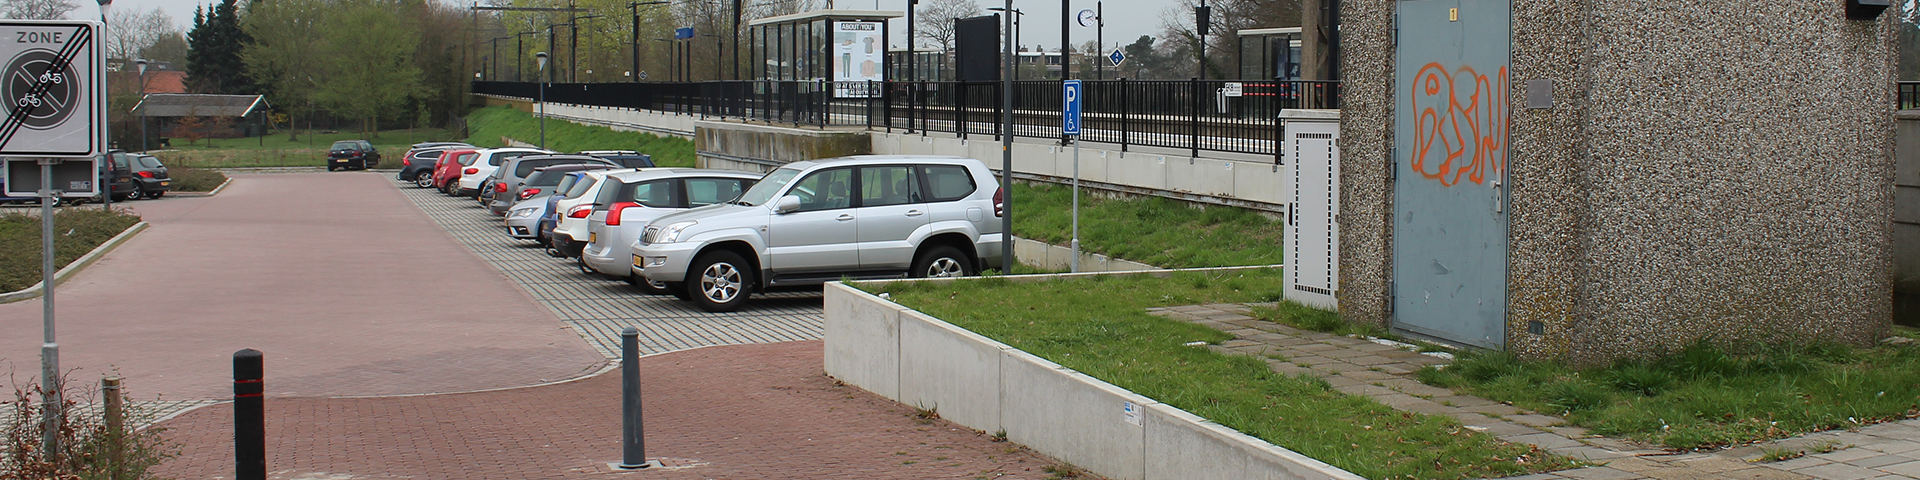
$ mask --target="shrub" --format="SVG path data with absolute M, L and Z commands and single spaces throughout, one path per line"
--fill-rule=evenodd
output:
M 56 414 L 58 449 L 50 452 L 41 447 L 47 424 L 43 422 L 45 390 L 41 385 L 16 386 L 12 400 L 0 401 L 0 410 L 9 413 L 0 426 L 0 480 L 89 480 L 100 479 L 133 480 L 158 478 L 150 470 L 175 455 L 177 448 L 163 438 L 165 428 L 154 426 L 143 428 L 110 428 L 100 416 L 81 414 L 76 400 L 64 377 L 55 384 L 60 404 Z M 129 402 L 125 413 L 126 425 L 152 420 L 153 413 Z
M 228 177 L 217 171 L 181 166 L 168 167 L 172 183 L 171 187 L 173 191 L 186 192 L 208 192 L 224 183 Z

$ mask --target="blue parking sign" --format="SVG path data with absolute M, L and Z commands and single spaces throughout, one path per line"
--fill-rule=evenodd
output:
M 1065 80 L 1063 84 L 1063 97 L 1064 101 L 1063 116 L 1063 135 L 1079 135 L 1081 131 L 1082 80 Z

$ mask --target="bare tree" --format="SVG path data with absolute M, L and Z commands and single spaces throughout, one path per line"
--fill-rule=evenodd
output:
M 1213 10 L 1209 34 L 1206 39 L 1208 78 L 1237 78 L 1238 31 L 1243 29 L 1300 26 L 1300 0 L 1207 0 Z M 1167 8 L 1162 15 L 1162 33 L 1160 37 L 1168 43 L 1185 49 L 1185 58 L 1174 59 L 1176 63 L 1185 65 L 1186 73 L 1173 75 L 1178 78 L 1190 77 L 1196 60 L 1199 41 L 1195 24 L 1195 7 L 1200 3 L 1195 0 L 1180 0 L 1177 6 Z
M 6 17 L 16 19 L 37 19 L 42 20 L 63 19 L 74 10 L 78 9 L 78 5 L 69 0 L 4 0 L 3 9 Z
M 984 13 L 975 0 L 932 0 L 920 6 L 916 15 L 916 34 L 921 38 L 935 42 L 945 51 L 952 51 L 955 34 L 955 20 L 980 16 Z
M 107 31 L 108 58 L 131 59 L 138 57 L 142 52 L 151 47 L 163 37 L 180 33 L 180 28 L 172 22 L 172 18 L 159 8 L 158 6 L 148 12 L 130 9 L 113 11 L 110 15 Z

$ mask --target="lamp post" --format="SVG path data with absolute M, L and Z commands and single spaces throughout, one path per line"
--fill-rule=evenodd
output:
M 144 96 L 145 80 L 144 73 L 146 70 L 149 62 L 145 59 L 138 59 L 136 62 L 139 79 L 139 94 L 141 98 L 140 103 L 144 104 Z M 140 114 L 141 134 L 141 151 L 144 153 L 148 151 L 147 124 L 145 112 L 141 110 Z
M 1205 0 L 1201 0 L 1200 5 L 1195 8 L 1196 33 L 1198 38 L 1198 45 L 1197 78 L 1203 80 L 1207 79 L 1206 70 L 1207 59 L 1206 54 L 1206 40 L 1210 26 L 1210 14 L 1211 8 L 1207 6 Z
M 1019 32 L 1021 23 L 1020 21 L 1024 14 L 1021 10 L 1011 8 L 1011 2 L 1008 7 L 994 7 L 987 9 L 991 11 L 1012 12 L 1011 28 L 1009 28 L 1009 34 L 1011 37 L 1010 45 L 1020 46 L 1021 39 Z M 1010 62 L 1008 69 L 1014 69 L 1012 76 L 1012 80 L 1018 80 L 1017 62 Z M 1017 55 L 1017 49 L 1008 49 L 1009 56 L 1013 57 Z
M 651 1 L 647 2 L 633 2 L 629 3 L 628 7 L 632 12 L 632 28 L 630 32 L 630 45 L 632 49 L 632 73 L 641 71 L 639 65 L 640 49 L 638 41 L 639 39 L 639 33 L 638 24 L 639 20 L 638 7 L 648 5 L 664 5 L 670 3 L 667 1 Z M 631 77 L 635 81 L 640 81 L 637 72 Z
M 1013 0 L 1005 0 L 1005 6 L 998 9 L 1015 14 L 1002 21 L 1009 37 L 1003 40 L 1005 55 L 1005 70 L 1002 75 L 1002 131 L 1003 163 L 1001 183 L 1004 193 L 1001 198 L 1002 206 L 1002 239 L 1010 239 L 1013 231 L 1012 157 L 1011 148 L 1013 141 L 1013 95 L 1015 42 L 1007 40 L 1017 40 L 1017 22 L 1019 11 L 1012 8 Z M 1014 250 L 1010 241 L 1003 241 L 1001 274 L 1011 274 L 1013 265 L 1015 261 Z
M 539 118 L 540 132 L 540 148 L 546 149 L 545 136 L 544 93 L 545 83 L 543 80 L 538 87 Z M 547 52 L 536 52 L 536 60 L 540 73 L 544 75 L 548 57 Z

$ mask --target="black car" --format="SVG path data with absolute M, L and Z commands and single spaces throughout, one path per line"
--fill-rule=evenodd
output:
M 427 146 L 417 146 L 403 155 L 403 166 L 397 176 L 398 180 L 414 182 L 419 188 L 432 188 L 432 176 L 437 162 L 441 154 L 448 150 L 458 148 L 474 148 L 470 145 L 444 142 L 438 142 Z
M 97 158 L 100 168 L 100 177 L 107 180 L 108 188 L 102 188 L 102 193 L 110 196 L 114 201 L 122 201 L 140 198 L 141 194 L 138 186 L 134 180 L 131 155 L 119 149 L 112 149 L 109 153 Z
M 142 154 L 135 154 L 130 156 L 133 183 L 137 189 L 133 196 L 143 196 L 150 199 L 158 199 L 170 190 L 170 179 L 167 167 L 155 157 Z
M 336 142 L 329 148 L 327 167 L 328 171 L 347 169 L 365 169 L 377 166 L 380 159 L 380 155 L 376 148 L 369 142 L 365 140 L 345 140 Z
M 580 155 L 586 155 L 604 159 L 626 168 L 652 168 L 656 166 L 649 155 L 629 150 L 591 150 L 579 152 Z

